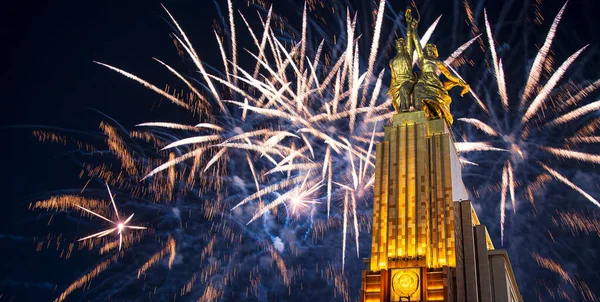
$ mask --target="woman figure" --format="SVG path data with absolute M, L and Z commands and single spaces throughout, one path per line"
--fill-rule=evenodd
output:
M 460 95 L 463 96 L 469 91 L 469 85 L 458 78 L 453 76 L 443 63 L 438 60 L 438 51 L 436 45 L 432 44 L 427 44 L 423 50 L 418 46 L 416 48 L 421 74 L 414 87 L 413 96 L 414 102 L 417 109 L 423 109 L 426 113 L 428 117 L 437 117 L 444 118 L 449 126 L 453 123 L 453 118 L 450 112 L 450 104 L 452 100 L 448 94 L 448 90 L 455 86 L 459 86 L 463 87 Z M 443 84 L 440 80 L 439 77 L 440 71 L 449 80 Z M 415 31 L 412 35 L 415 45 L 419 44 L 418 35 Z M 417 26 L 415 21 L 413 21 L 413 30 Z

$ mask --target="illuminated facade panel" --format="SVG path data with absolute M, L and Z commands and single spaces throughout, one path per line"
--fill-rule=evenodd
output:
M 376 161 L 374 191 L 371 258 L 367 260 L 368 270 L 363 271 L 361 301 L 520 301 L 517 287 L 507 256 L 502 264 L 493 253 L 498 253 L 468 200 L 468 194 L 461 179 L 459 158 L 455 150 L 452 135 L 443 119 L 428 119 L 423 111 L 396 113 L 391 126 L 385 127 L 384 141 L 376 145 Z M 504 300 L 495 292 L 500 289 L 507 293 L 505 297 L 512 297 L 517 300 Z M 495 282 L 504 266 L 504 282 Z

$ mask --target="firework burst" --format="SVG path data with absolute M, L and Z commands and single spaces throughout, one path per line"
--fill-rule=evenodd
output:
M 486 119 L 463 118 L 457 119 L 471 126 L 488 137 L 482 140 L 458 143 L 458 150 L 464 153 L 475 151 L 494 151 L 499 153 L 503 162 L 500 169 L 489 173 L 499 172 L 501 176 L 497 187 L 500 191 L 500 203 L 501 237 L 504 242 L 504 226 L 508 201 L 516 214 L 517 199 L 523 197 L 534 204 L 536 192 L 543 188 L 548 181 L 554 179 L 573 189 L 595 205 L 600 206 L 597 200 L 553 167 L 553 159 L 570 160 L 591 163 L 598 163 L 600 155 L 576 150 L 581 144 L 593 143 L 593 133 L 599 122 L 595 120 L 581 120 L 589 113 L 598 109 L 600 105 L 598 101 L 581 106 L 587 95 L 597 89 L 598 81 L 583 87 L 569 81 L 561 81 L 571 66 L 587 46 L 583 47 L 571 55 L 555 70 L 551 68 L 552 60 L 549 56 L 550 49 L 556 35 L 556 31 L 567 4 L 565 4 L 554 19 L 543 45 L 539 50 L 532 64 L 521 95 L 513 102 L 509 96 L 502 58 L 498 57 L 490 23 L 485 12 L 485 29 L 491 55 L 491 63 L 497 86 L 500 106 L 495 106 L 493 98 L 488 98 L 483 102 L 478 103 L 481 109 L 487 115 Z M 581 129 L 574 132 L 557 131 L 557 127 L 568 124 Z M 546 83 L 540 80 L 549 72 Z
M 114 211 L 117 220 L 113 221 L 93 211 L 79 205 L 77 207 L 86 212 L 90 214 L 100 218 L 112 224 L 114 227 L 82 238 L 77 241 L 81 241 L 90 239 L 95 238 L 101 238 L 105 236 L 109 235 L 115 232 L 119 235 L 119 251 L 121 250 L 123 241 L 123 230 L 130 229 L 143 230 L 147 227 L 135 226 L 128 224 L 131 220 L 135 214 L 131 214 L 128 218 L 123 221 L 120 219 L 118 211 L 115 203 L 114 198 L 110 190 L 110 187 L 106 183 L 107 190 L 109 194 Z

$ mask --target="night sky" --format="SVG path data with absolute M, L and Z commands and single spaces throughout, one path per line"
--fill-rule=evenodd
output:
M 101 61 L 130 71 L 161 87 L 175 80 L 151 58 L 157 57 L 191 73 L 193 66 L 178 55 L 170 35 L 173 30 L 160 4 L 164 4 L 180 23 L 205 62 L 221 65 L 212 29 L 213 22 L 219 18 L 213 0 L 170 0 L 150 1 L 18 1 L 4 5 L 0 12 L 3 67 L 1 68 L 2 102 L 0 114 L 3 168 L 0 182 L 3 194 L 0 220 L 0 301 L 50 301 L 95 262 L 79 258 L 66 261 L 49 252 L 36 252 L 34 240 L 50 230 L 45 221 L 39 222 L 40 212 L 28 211 L 29 203 L 72 189 L 78 192 L 88 180 L 78 178 L 80 169 L 67 148 L 37 141 L 30 132 L 44 126 L 98 133 L 98 124 L 106 118 L 100 111 L 128 128 L 145 121 L 174 120 L 185 125 L 196 122 L 193 117 L 145 88 L 92 62 Z M 570 231 L 554 227 L 548 215 L 553 210 L 547 209 L 540 222 L 536 222 L 537 213 L 526 204 L 517 215 L 509 214 L 505 246 L 509 251 L 525 301 L 534 301 L 539 294 L 534 288 L 536 277 L 530 275 L 529 268 L 536 268 L 534 263 L 521 270 L 518 265 L 532 262 L 530 254 L 534 245 L 528 232 L 544 234 L 553 227 L 553 235 L 566 239 L 560 243 L 548 246 L 548 256 L 566 261 L 564 267 L 569 273 L 582 277 L 596 295 L 600 295 L 600 264 L 597 255 L 600 245 L 598 233 L 572 235 Z M 600 20 L 597 14 L 600 8 L 596 0 L 573 0 L 568 4 L 552 48 L 556 67 L 572 53 L 586 44 L 591 44 L 572 68 L 578 81 L 595 80 L 600 77 Z M 535 49 L 540 46 L 554 17 L 564 3 L 560 0 L 545 0 L 540 7 L 544 20 L 541 25 L 532 24 L 530 29 L 522 33 L 509 30 L 512 22 L 504 22 L 495 37 L 501 56 L 506 57 L 506 69 L 511 63 L 521 66 L 535 55 Z M 417 1 L 419 6 L 427 6 L 422 17 L 422 24 L 429 24 L 441 13 L 445 13 L 433 39 L 444 33 L 449 37 L 452 33 L 454 1 Z M 557 185 L 547 192 L 553 197 L 552 206 L 573 201 L 566 206 L 600 217 L 600 211 L 577 194 Z M 600 171 L 595 166 L 577 164 L 574 176 L 594 198 L 600 198 Z M 499 245 L 497 199 L 475 202 L 481 210 L 480 217 L 488 227 L 495 243 Z M 495 20 L 502 14 L 515 17 L 524 5 L 503 3 L 522 2 L 489 0 L 485 3 L 496 35 Z M 275 9 L 299 27 L 302 1 L 275 1 Z M 453 49 L 454 43 L 462 43 L 470 37 L 469 29 L 459 22 L 457 42 L 448 42 L 447 38 L 438 46 L 442 57 Z M 360 261 L 353 256 L 349 276 L 352 284 L 360 284 Z M 276 299 L 293 301 L 295 296 L 288 296 L 287 288 L 273 285 L 272 291 L 280 293 Z M 361 233 L 361 257 L 368 257 L 369 233 Z M 81 295 L 79 290 L 68 301 L 102 300 L 101 296 Z M 138 287 L 127 287 L 119 300 L 133 299 Z M 524 69 L 507 69 L 508 83 L 524 73 Z M 321 301 L 333 301 L 333 289 L 322 289 L 325 296 L 317 297 Z M 528 37 L 528 45 L 511 48 L 521 35 Z M 556 275 L 538 268 L 539 276 L 557 281 Z M 245 1 L 233 1 L 249 15 L 254 9 L 248 9 Z M 457 105 L 457 110 L 465 114 L 471 111 L 466 105 Z M 474 69 L 482 69 L 487 63 L 476 61 Z M 405 5 L 391 1 L 397 11 Z M 249 42 L 248 37 L 240 37 L 240 45 Z M 530 49 L 527 56 L 520 56 L 521 49 Z M 175 285 L 170 297 L 183 285 Z M 312 295 L 305 294 L 296 299 L 309 299 Z M 359 18 L 368 18 L 369 13 L 359 13 Z M 462 74 L 470 72 L 468 66 L 461 69 Z M 581 296 L 574 296 L 573 301 L 583 301 Z M 521 87 L 522 79 L 517 79 L 515 85 Z M 224 9 L 224 1 L 215 1 Z M 478 23 L 483 30 L 483 16 Z M 92 185 L 101 189 L 101 182 Z M 569 163 L 557 163 L 564 168 Z M 358 287 L 352 295 L 358 295 Z M 188 296 L 179 300 L 193 299 Z

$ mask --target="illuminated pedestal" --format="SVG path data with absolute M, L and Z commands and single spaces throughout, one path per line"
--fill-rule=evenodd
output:
M 470 204 L 468 194 L 462 182 L 460 165 L 448 127 L 443 119 L 427 120 L 423 111 L 395 114 L 392 126 L 385 127 L 385 139 L 376 146 L 376 158 L 371 258 L 368 262 L 368 270 L 363 271 L 361 300 L 368 301 L 506 301 L 491 299 L 496 288 L 491 271 L 488 252 L 495 250 L 484 226 L 480 226 L 476 215 Z M 510 281 L 502 283 L 513 288 L 516 296 L 520 298 L 511 269 L 510 274 Z

